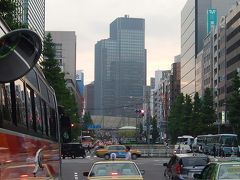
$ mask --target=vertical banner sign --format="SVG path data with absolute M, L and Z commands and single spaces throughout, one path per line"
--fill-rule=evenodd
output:
M 208 9 L 207 12 L 207 32 L 209 33 L 211 30 L 211 28 L 216 26 L 217 20 L 217 10 L 215 9 Z

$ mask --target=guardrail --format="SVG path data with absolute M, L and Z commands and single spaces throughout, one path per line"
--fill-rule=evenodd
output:
M 137 145 L 132 145 L 131 148 L 133 149 L 137 149 L 141 151 L 141 157 L 170 157 L 173 153 L 173 147 L 172 145 L 168 146 L 167 146 L 160 144 L 156 145 L 158 144 L 135 144 Z
M 141 157 L 169 157 L 171 156 L 173 152 L 172 149 L 139 149 L 141 152 Z

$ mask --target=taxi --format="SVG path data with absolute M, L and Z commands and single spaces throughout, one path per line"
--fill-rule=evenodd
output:
M 197 179 L 202 179 L 207 180 L 205 179 L 218 180 L 239 180 L 240 178 L 240 161 L 238 160 L 234 160 L 227 158 L 223 159 L 220 159 L 216 161 L 210 163 L 202 170 L 201 174 L 194 174 L 194 178 Z
M 96 152 L 95 153 L 97 157 L 106 158 L 104 159 L 109 160 L 111 156 L 112 153 L 115 153 L 116 154 L 116 158 L 125 158 L 126 156 L 126 146 L 122 145 L 108 145 L 110 146 L 105 146 L 104 148 L 96 150 Z M 134 149 L 132 149 L 130 150 L 131 154 L 131 158 L 134 160 L 141 156 L 141 151 Z
M 83 172 L 83 176 L 87 177 L 88 180 L 110 180 L 108 179 L 115 180 L 144 180 L 143 175 L 145 171 L 143 170 L 139 170 L 138 166 L 134 162 L 130 161 L 100 161 L 94 163 L 89 172 Z

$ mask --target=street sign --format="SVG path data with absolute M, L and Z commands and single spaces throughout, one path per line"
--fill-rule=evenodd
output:
M 99 124 L 94 125 L 96 124 L 91 124 L 86 127 L 89 129 L 100 129 L 101 127 L 101 125 Z

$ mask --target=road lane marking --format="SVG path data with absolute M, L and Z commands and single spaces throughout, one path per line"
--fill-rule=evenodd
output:
M 75 172 L 74 175 L 74 179 L 77 180 L 78 180 L 78 173 Z

